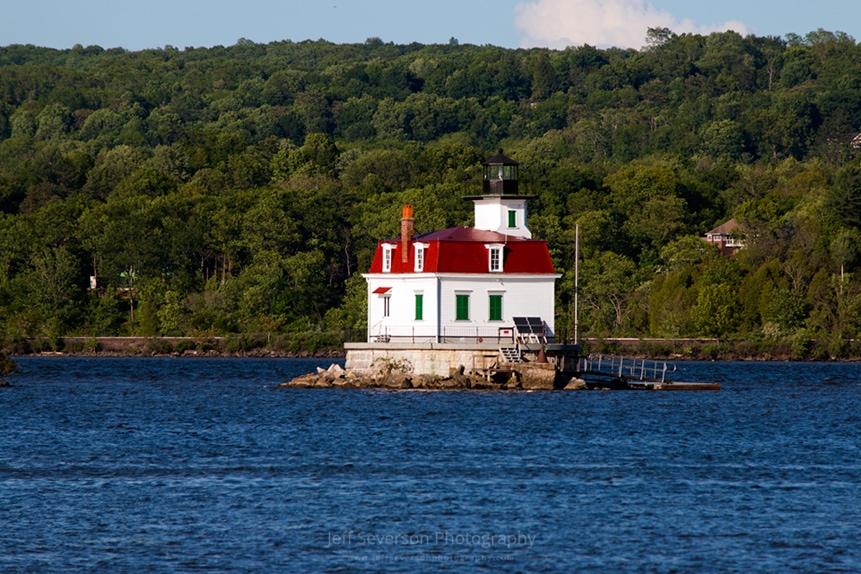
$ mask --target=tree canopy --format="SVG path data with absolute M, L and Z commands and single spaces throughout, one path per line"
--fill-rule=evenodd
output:
M 471 223 L 472 205 L 461 199 L 480 186 L 480 162 L 501 147 L 519 163 L 533 200 L 530 224 L 535 236 L 546 239 L 560 273 L 557 326 L 564 334 L 573 315 L 574 225 L 580 225 L 583 254 L 581 332 L 598 336 L 855 338 L 861 329 L 861 284 L 855 276 L 861 257 L 861 137 L 861 48 L 849 35 L 821 30 L 782 38 L 716 33 L 705 36 L 651 29 L 644 50 L 598 49 L 587 45 L 559 50 L 511 50 L 491 46 L 392 44 L 375 39 L 346 45 L 307 41 L 178 49 L 171 47 L 133 52 L 91 46 L 60 50 L 18 45 L 0 47 L 0 313 L 6 337 L 121 334 L 159 335 L 364 328 L 360 273 L 368 269 L 377 240 L 397 235 L 400 205 L 415 204 L 417 232 Z M 731 217 L 740 223 L 746 247 L 730 259 L 697 238 Z

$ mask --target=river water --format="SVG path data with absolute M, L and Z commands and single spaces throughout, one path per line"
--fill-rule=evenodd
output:
M 561 572 L 860 572 L 861 556 L 861 364 L 786 363 L 680 363 L 677 379 L 721 382 L 720 392 L 593 391 L 589 392 L 432 392 L 274 388 L 277 384 L 331 361 L 272 359 L 112 358 L 35 357 L 18 359 L 23 372 L 9 378 L 13 386 L 0 391 L 0 572 Z

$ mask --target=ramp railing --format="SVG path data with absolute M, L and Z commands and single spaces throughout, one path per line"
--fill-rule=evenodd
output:
M 618 377 L 624 379 L 648 380 L 663 383 L 667 373 L 676 372 L 676 365 L 667 361 L 634 358 L 620 356 L 596 354 L 591 354 L 580 359 L 580 373 L 605 375 Z

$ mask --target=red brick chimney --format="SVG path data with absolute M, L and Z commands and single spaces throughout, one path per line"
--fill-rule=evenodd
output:
M 414 226 L 413 209 L 411 205 L 408 204 L 403 207 L 401 223 L 401 239 L 402 261 L 403 263 L 407 263 L 409 258 L 409 244 L 414 234 Z

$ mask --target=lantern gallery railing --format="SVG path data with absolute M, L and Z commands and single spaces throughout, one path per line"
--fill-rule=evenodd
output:
M 369 342 L 376 343 L 465 343 L 474 344 L 478 343 L 515 344 L 515 332 L 514 327 L 442 327 L 438 329 L 433 327 L 395 326 L 377 326 L 369 334 Z

